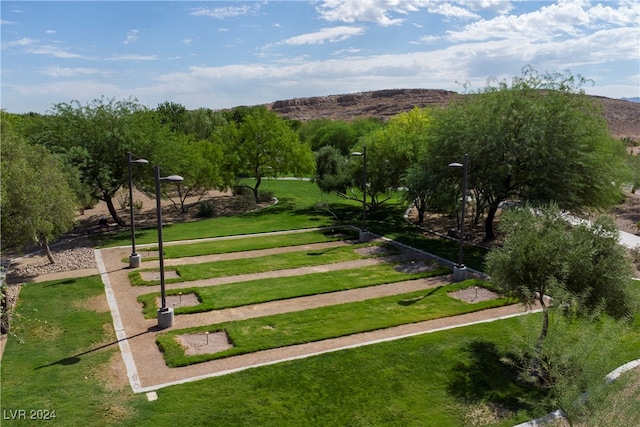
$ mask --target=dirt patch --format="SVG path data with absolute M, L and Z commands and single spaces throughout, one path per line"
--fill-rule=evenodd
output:
M 96 312 L 101 313 L 110 311 L 106 298 L 104 294 L 100 294 L 93 297 L 89 298 L 84 301 L 76 303 L 76 305 L 78 308 Z
M 127 371 L 120 353 L 114 350 L 109 361 L 97 367 L 91 376 L 97 381 L 109 392 L 109 398 L 103 401 L 98 407 L 98 411 L 101 415 L 104 425 L 108 425 L 119 424 L 133 416 L 130 404 L 128 400 L 129 393 L 117 393 L 125 390 L 129 387 Z
M 476 303 L 489 300 L 497 299 L 501 296 L 494 292 L 478 286 L 468 287 L 468 288 L 453 292 L 448 293 L 448 295 L 454 298 L 462 300 L 469 303 Z
M 465 425 L 472 426 L 482 426 L 491 425 L 499 422 L 505 418 L 513 415 L 513 413 L 500 405 L 493 403 L 483 403 L 464 405 L 467 412 L 465 415 Z
M 187 355 L 212 354 L 232 348 L 233 344 L 229 340 L 227 333 L 224 331 L 215 332 L 194 334 L 188 334 L 178 335 L 177 338 L 178 342 L 184 347 L 186 356 Z
M 140 272 L 140 275 L 143 281 L 156 281 L 160 280 L 160 271 L 147 271 L 145 272 Z M 172 279 L 180 277 L 176 270 L 165 270 L 164 275 L 165 279 Z
M 185 293 L 187 294 L 169 295 L 165 296 L 167 307 L 171 307 L 175 308 L 179 307 L 198 306 L 201 302 L 195 293 Z M 161 303 L 160 298 L 156 298 L 156 303 L 159 308 Z

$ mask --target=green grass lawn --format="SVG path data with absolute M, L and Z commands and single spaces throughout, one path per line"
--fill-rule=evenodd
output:
M 396 282 L 436 276 L 451 273 L 450 268 L 440 267 L 428 272 L 409 274 L 396 271 L 392 264 L 380 264 L 362 268 L 317 273 L 300 276 L 272 278 L 204 287 L 197 287 L 168 290 L 165 295 L 173 295 L 194 293 L 200 301 L 200 305 L 175 308 L 175 314 L 185 314 L 202 312 L 304 296 L 326 293 Z M 146 318 L 156 318 L 158 307 L 155 300 L 161 295 L 157 292 L 139 296 L 137 300 L 143 304 L 143 312 Z
M 522 319 L 512 319 L 429 334 L 252 369 L 220 377 L 159 389 L 158 400 L 149 402 L 144 394 L 132 394 L 123 371 L 115 368 L 121 361 L 110 315 L 104 303 L 104 288 L 99 276 L 27 284 L 23 286 L 0 368 L 3 426 L 33 425 L 36 421 L 10 418 L 13 413 L 53 414 L 57 418 L 40 423 L 67 427 L 80 426 L 293 426 L 462 426 L 473 425 L 510 426 L 547 413 L 545 409 L 532 410 L 523 400 L 535 393 L 517 381 L 513 371 L 501 362 L 501 357 L 531 333 Z M 429 316 L 441 316 L 456 310 L 443 288 L 371 301 L 226 324 L 195 328 L 195 333 L 222 327 L 229 332 L 236 346 L 248 350 L 320 339 L 327 334 L 343 334 Z M 247 234 L 345 224 L 361 225 L 361 204 L 320 193 L 315 184 L 301 181 L 266 181 L 262 187 L 280 199 L 278 205 L 243 215 L 165 226 L 165 241 Z M 417 236 L 416 229 L 404 222 L 401 215 L 405 205 L 396 200 L 369 216 L 369 229 L 455 261 L 458 242 Z M 637 358 L 640 339 L 640 315 L 636 315 L 632 329 L 622 335 L 610 338 L 616 341 L 616 350 L 601 368 L 603 375 L 623 363 Z M 465 247 L 465 264 L 481 269 L 485 251 Z M 156 229 L 138 230 L 137 239 L 140 244 L 156 242 Z M 129 245 L 129 234 L 125 231 L 106 241 L 105 246 Z M 503 418 L 486 420 L 491 408 L 507 409 Z M 318 201 L 325 202 L 331 211 L 315 207 Z M 579 318 L 573 326 L 580 328 Z
M 208 241 L 186 244 L 163 246 L 165 259 L 189 257 L 255 250 L 268 249 L 338 241 L 350 239 L 357 239 L 358 233 L 352 229 L 344 227 L 332 227 L 328 229 L 281 235 L 270 235 L 267 239 L 260 235 L 243 238 L 236 238 L 228 240 L 220 240 Z M 159 257 L 145 257 L 143 261 L 157 260 Z M 158 247 L 147 249 L 153 251 L 158 251 Z
M 129 406 L 129 392 L 111 390 L 104 384 L 111 357 L 120 357 L 113 332 L 111 314 L 107 311 L 94 312 L 95 298 L 104 299 L 104 287 L 99 275 L 89 278 L 60 280 L 51 282 L 26 284 L 22 288 L 16 314 L 12 323 L 12 328 L 2 360 L 1 384 L 2 406 L 4 410 L 39 410 L 55 412 L 56 420 L 36 421 L 3 420 L 1 425 L 34 425 L 38 422 L 47 425 L 75 426 L 107 424 L 118 416 L 118 406 Z
M 119 357 L 109 313 L 96 308 L 95 298 L 104 298 L 103 286 L 98 276 L 29 284 L 23 287 L 9 340 L 2 360 L 0 388 L 3 410 L 54 410 L 57 419 L 41 423 L 62 426 L 168 426 L 181 427 L 229 425 L 238 426 L 307 426 L 330 425 L 379 426 L 471 426 L 469 415 L 491 405 L 500 405 L 511 409 L 506 418 L 489 422 L 491 426 L 511 426 L 544 413 L 532 411 L 517 399 L 532 392 L 514 380 L 513 373 L 500 362 L 500 356 L 525 334 L 524 325 L 518 318 L 430 334 L 312 357 L 165 388 L 158 391 L 158 400 L 149 402 L 144 394 L 134 395 L 129 387 L 113 386 L 114 377 L 125 373 L 111 370 L 110 357 Z M 618 338 L 619 345 L 603 370 L 603 375 L 621 364 L 638 357 L 637 344 L 640 340 L 640 316 L 636 316 L 633 330 Z M 4 419 L 2 426 L 32 425 L 27 421 Z
M 387 250 L 387 255 L 400 252 L 393 245 L 382 243 L 364 243 L 360 244 L 308 251 L 301 251 L 268 255 L 257 258 L 246 258 L 240 259 L 199 263 L 165 267 L 165 271 L 174 269 L 180 277 L 176 278 L 166 279 L 164 283 L 173 283 L 199 280 L 211 278 L 264 272 L 277 270 L 321 265 L 363 259 L 370 256 L 358 254 L 355 249 L 371 246 L 384 246 Z M 132 285 L 158 285 L 160 280 L 152 280 L 148 281 L 143 279 L 141 273 L 148 271 L 159 271 L 155 269 L 141 269 L 129 273 L 129 278 Z
M 447 293 L 477 285 L 482 286 L 482 281 L 468 280 L 463 282 L 410 293 L 379 298 L 276 315 L 171 331 L 158 336 L 157 341 L 162 351 L 168 366 L 175 367 L 241 354 L 332 338 L 405 324 L 466 313 L 513 303 L 512 299 L 502 298 L 472 304 L 450 297 Z M 218 353 L 190 356 L 185 355 L 184 350 L 174 337 L 183 334 L 203 333 L 225 331 L 234 347 Z
M 272 192 L 278 200 L 278 204 L 259 210 L 235 216 L 213 218 L 190 222 L 163 226 L 163 241 L 170 241 L 195 239 L 288 230 L 339 225 L 327 210 L 315 207 L 320 201 L 331 207 L 340 208 L 345 214 L 339 222 L 349 222 L 351 218 L 360 218 L 359 210 L 360 204 L 329 194 L 323 194 L 315 183 L 304 181 L 265 180 L 261 186 L 261 191 Z M 103 236 L 94 236 L 94 243 L 103 247 L 125 246 L 131 243 L 129 231 L 122 231 L 115 235 Z M 136 244 L 157 243 L 157 229 L 136 229 Z

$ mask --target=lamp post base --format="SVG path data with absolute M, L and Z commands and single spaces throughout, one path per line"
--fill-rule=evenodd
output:
M 459 282 L 467 279 L 467 270 L 466 266 L 458 264 L 453 267 L 453 281 L 455 282 Z
M 137 268 L 140 266 L 141 260 L 141 255 L 136 253 L 129 255 L 129 267 L 132 268 Z
M 165 308 L 167 307 L 158 309 L 157 313 L 158 323 L 158 329 L 165 329 L 173 326 L 174 320 L 174 312 L 173 308 Z

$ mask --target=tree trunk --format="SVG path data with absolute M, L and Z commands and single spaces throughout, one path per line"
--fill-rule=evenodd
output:
M 255 187 L 252 188 L 254 195 L 255 203 L 258 204 L 260 203 L 259 194 L 259 187 L 261 183 L 262 179 L 262 177 L 258 175 L 256 181 L 256 183 Z
M 535 349 L 537 359 L 540 357 L 540 353 L 542 349 L 542 344 L 548 333 L 549 322 L 549 318 L 548 307 L 543 305 L 543 319 L 541 331 L 538 337 Z
M 543 377 L 544 373 L 540 372 L 542 348 L 543 342 L 547 336 L 548 332 L 549 322 L 549 315 L 548 308 L 544 302 L 544 288 L 540 290 L 538 298 L 543 310 L 543 319 L 541 331 L 537 339 L 534 351 L 533 367 L 532 376 L 536 377 L 539 382 L 543 381 Z
M 106 203 L 109 211 L 113 219 L 117 224 L 121 226 L 125 226 L 126 225 L 124 221 L 120 218 L 115 207 L 113 203 L 112 197 L 108 196 L 105 193 L 104 198 Z
M 40 245 L 45 251 L 48 259 L 51 264 L 55 264 L 55 260 L 50 249 L 48 241 L 48 238 L 45 237 L 44 239 L 40 240 Z
M 416 208 L 418 213 L 418 223 L 423 225 L 425 213 L 426 207 L 426 203 L 422 200 L 418 198 L 415 203 Z
M 491 241 L 495 239 L 495 234 L 493 226 L 494 221 L 497 210 L 500 202 L 496 202 L 489 205 L 489 207 L 485 221 L 485 242 Z

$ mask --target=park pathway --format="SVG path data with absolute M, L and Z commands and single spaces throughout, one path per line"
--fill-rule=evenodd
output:
M 532 312 L 520 305 L 513 305 L 457 316 L 410 324 L 337 338 L 240 355 L 178 368 L 168 368 L 155 342 L 157 331 L 157 319 L 144 319 L 140 304 L 136 299 L 138 295 L 157 291 L 157 286 L 130 286 L 128 276 L 130 270 L 125 262 L 130 252 L 128 247 L 96 250 L 96 257 L 114 322 L 114 326 L 130 384 L 134 392 L 151 392 L 167 386 L 226 374 L 255 367 L 411 336 L 475 323 L 492 321 Z M 176 315 L 174 328 L 182 328 L 289 312 L 353 301 L 358 301 L 449 284 L 452 279 L 450 275 L 429 279 L 423 279 L 297 298 L 191 315 Z M 276 277 L 300 275 L 316 272 L 362 267 L 388 261 L 386 257 L 375 257 L 355 261 L 221 278 L 166 285 L 170 289 L 184 287 L 216 285 L 225 281 L 251 280 L 266 277 Z M 171 260 L 167 260 L 166 265 L 173 263 L 195 263 L 215 260 L 268 255 L 293 250 L 309 250 L 334 247 L 345 243 L 337 243 L 298 246 L 293 249 L 283 248 Z M 157 267 L 157 261 L 143 262 L 142 267 Z M 412 257 L 427 258 L 426 254 L 410 251 Z

